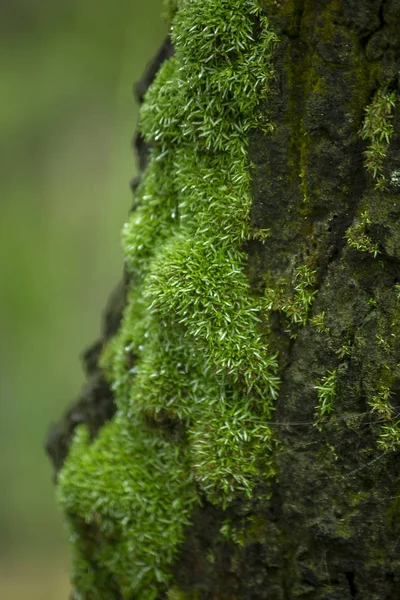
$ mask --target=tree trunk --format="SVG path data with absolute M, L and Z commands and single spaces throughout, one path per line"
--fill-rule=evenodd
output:
M 84 356 L 90 380 L 79 402 L 50 434 L 48 448 L 58 472 L 58 493 L 72 533 L 74 598 L 90 599 L 393 600 L 400 598 L 400 486 L 399 471 L 400 427 L 400 99 L 400 0 L 180 0 L 171 8 L 173 48 L 168 40 L 137 90 L 143 102 L 138 147 L 145 176 L 134 184 L 136 203 L 124 232 L 126 259 L 125 286 L 110 304 L 103 340 Z

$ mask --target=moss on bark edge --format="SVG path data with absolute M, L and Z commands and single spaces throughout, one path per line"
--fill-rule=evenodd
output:
M 225 113 L 220 85 L 232 76 L 230 61 L 242 56 L 243 49 L 224 45 L 228 38 L 212 35 L 222 14 L 221 31 L 230 30 L 224 2 L 181 2 L 172 27 L 178 57 L 165 65 L 148 96 L 142 115 L 142 130 L 153 147 L 151 163 L 138 195 L 138 207 L 131 224 L 142 210 L 143 219 L 125 228 L 127 263 L 133 281 L 122 328 L 102 358 L 114 388 L 119 412 L 91 446 L 84 431 L 80 430 L 61 478 L 60 494 L 72 527 L 76 552 L 75 578 L 76 598 L 161 598 L 170 585 L 169 598 L 267 599 L 300 598 L 311 600 L 363 598 L 393 600 L 399 592 L 400 568 L 397 553 L 400 523 L 398 508 L 398 434 L 399 376 L 398 299 L 400 231 L 396 197 L 400 165 L 399 110 L 390 113 L 391 132 L 379 170 L 386 183 L 378 189 L 362 158 L 372 138 L 362 140 L 366 111 L 380 95 L 398 93 L 399 43 L 396 26 L 400 13 L 399 1 L 343 2 L 266 1 L 262 3 L 280 43 L 262 47 L 262 12 L 248 18 L 258 41 L 263 71 L 256 97 L 240 96 L 240 78 L 231 81 L 240 101 Z M 232 319 L 223 301 L 238 293 L 232 314 L 239 313 L 237 334 L 247 322 L 251 334 L 228 361 L 235 336 L 223 335 L 226 315 Z M 321 389 L 335 372 L 334 394 L 328 414 L 318 415 Z M 228 215 L 217 199 L 234 197 L 239 180 L 245 201 Z M 151 511 L 139 512 L 149 497 L 158 506 L 156 534 L 148 538 Z M 148 459 L 154 477 L 138 475 L 132 453 Z M 313 285 L 303 288 L 296 275 L 301 267 L 314 275 Z M 213 23 L 206 49 L 200 47 L 208 17 Z M 363 249 L 353 236 L 362 220 Z M 109 477 L 111 493 L 96 492 Z M 312 302 L 299 303 L 299 291 L 312 296 Z M 182 94 L 192 81 L 189 108 Z M 235 8 L 251 9 L 253 2 L 235 2 Z M 227 245 L 221 243 L 225 224 L 230 228 Z M 207 199 L 218 218 L 207 218 Z M 166 515 L 165 536 L 155 540 Z M 129 475 L 142 487 L 123 485 Z M 212 246 L 206 252 L 197 245 L 197 238 Z M 241 70 L 241 77 L 252 77 L 258 70 Z M 181 76 L 181 90 L 172 89 L 177 76 Z M 178 511 L 172 504 L 175 495 L 182 500 Z M 167 469 L 180 476 L 169 483 Z M 205 265 L 211 266 L 211 276 L 204 280 Z M 292 322 L 298 308 L 301 326 Z M 195 9 L 183 19 L 185 5 Z M 164 497 L 172 501 L 162 508 Z

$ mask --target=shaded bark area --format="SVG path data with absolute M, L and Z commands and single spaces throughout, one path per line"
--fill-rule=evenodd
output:
M 400 452 L 383 450 L 377 444 L 381 424 L 368 405 L 381 388 L 390 386 L 394 416 L 400 412 L 399 340 L 400 306 L 394 288 L 400 281 L 400 188 L 392 174 L 400 170 L 400 109 L 394 113 L 394 130 L 383 167 L 389 183 L 385 190 L 376 190 L 373 178 L 365 170 L 363 155 L 366 147 L 359 134 L 365 114 L 364 109 L 379 89 L 399 90 L 400 50 L 400 0 L 289 0 L 280 2 L 264 1 L 265 8 L 280 39 L 274 59 L 276 76 L 264 112 L 274 126 L 274 133 L 251 132 L 250 157 L 254 166 L 252 223 L 256 229 L 270 229 L 269 243 L 249 242 L 247 271 L 254 292 L 260 294 L 276 281 L 291 287 L 297 266 L 305 264 L 316 272 L 316 294 L 310 317 L 324 314 L 324 331 L 319 330 L 309 322 L 293 338 L 287 333 L 284 314 L 276 310 L 269 318 L 274 347 L 279 351 L 281 386 L 273 427 L 279 444 L 276 458 L 279 476 L 269 495 L 261 483 L 252 500 L 242 500 L 224 511 L 205 501 L 194 513 L 179 559 L 174 567 L 174 583 L 165 598 L 208 600 L 395 600 L 400 598 Z M 77 404 L 50 433 L 47 447 L 57 470 L 62 466 L 75 425 L 86 422 L 93 436 L 115 410 L 112 395 L 97 364 L 103 343 L 117 331 L 123 303 L 124 285 L 110 303 L 102 340 L 83 355 L 89 379 Z M 333 369 L 338 374 L 333 412 L 321 428 L 315 427 L 316 385 Z M 370 217 L 365 233 L 380 250 L 377 256 L 350 246 L 345 235 L 365 210 Z M 140 100 L 162 61 L 173 52 L 167 41 L 136 90 Z M 145 168 L 147 148 L 140 137 L 135 138 L 140 167 Z

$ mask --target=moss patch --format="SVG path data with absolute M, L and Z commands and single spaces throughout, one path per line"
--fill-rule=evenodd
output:
M 270 420 L 279 386 L 276 356 L 269 346 L 268 333 L 260 329 L 263 302 L 252 293 L 244 270 L 246 256 L 243 243 L 258 236 L 265 242 L 268 232 L 251 231 L 249 216 L 251 201 L 247 135 L 252 127 L 269 131 L 273 126 L 261 118 L 257 107 L 267 93 L 271 70 L 270 57 L 277 39 L 256 0 L 181 0 L 173 18 L 171 32 L 176 54 L 163 65 L 146 96 L 141 112 L 140 127 L 145 140 L 152 145 L 151 161 L 137 192 L 137 208 L 123 230 L 126 263 L 132 282 L 120 331 L 104 352 L 103 364 L 112 385 L 119 412 L 90 445 L 85 430 L 79 430 L 60 479 L 59 496 L 70 522 L 75 543 L 74 584 L 77 598 L 131 598 L 133 594 L 145 600 L 153 600 L 169 580 L 169 571 L 193 507 L 201 495 L 224 507 L 240 496 L 249 496 L 258 480 L 274 476 L 272 435 L 266 421 Z M 81 523 L 93 528 L 95 542 L 89 550 L 80 540 Z M 108 576 L 96 581 L 96 567 Z
M 318 397 L 318 401 L 315 412 L 315 424 L 318 429 L 321 429 L 323 421 L 333 412 L 334 408 L 333 404 L 336 394 L 337 369 L 330 371 L 327 374 L 315 387 Z
M 90 445 L 86 428 L 78 428 L 67 463 L 60 476 L 60 499 L 72 519 L 72 539 L 74 543 L 74 582 L 77 598 L 88 598 L 99 599 L 119 597 L 114 594 L 116 589 L 127 599 L 137 590 L 146 590 L 141 597 L 156 598 L 159 590 L 159 584 L 167 580 L 167 567 L 174 557 L 176 544 L 181 540 L 183 526 L 189 522 L 191 507 L 197 498 L 192 486 L 188 466 L 188 455 L 184 445 L 176 445 L 161 434 L 143 427 L 142 423 L 119 414 L 116 419 L 104 426 L 100 436 Z M 93 530 L 92 543 L 88 545 L 88 525 Z M 78 515 L 87 526 L 82 528 Z M 99 572 L 103 574 L 98 581 Z
M 367 171 L 371 173 L 375 181 L 375 187 L 378 189 L 386 186 L 386 177 L 384 174 L 383 166 L 387 151 L 393 131 L 393 114 L 398 98 L 397 92 L 390 92 L 384 89 L 379 89 L 374 96 L 371 103 L 365 108 L 365 116 L 361 133 L 362 140 L 368 140 L 368 146 L 364 153 L 365 159 L 365 166 Z
M 377 257 L 380 252 L 378 243 L 373 242 L 366 232 L 368 226 L 372 223 L 367 211 L 362 211 L 355 224 L 348 228 L 345 237 L 349 246 L 361 252 L 366 252 L 370 254 L 375 258 Z

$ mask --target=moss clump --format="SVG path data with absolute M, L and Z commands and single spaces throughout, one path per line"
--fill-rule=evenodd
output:
M 310 319 L 310 324 L 316 329 L 318 333 L 323 334 L 328 334 L 331 330 L 326 326 L 325 321 L 325 311 L 323 311 L 313 316 L 315 317 Z
M 365 159 L 365 166 L 368 172 L 370 172 L 375 180 L 375 188 L 381 188 L 386 186 L 386 178 L 383 171 L 383 165 L 387 150 L 393 130 L 393 114 L 397 99 L 397 92 L 389 92 L 385 89 L 381 89 L 376 92 L 371 103 L 365 109 L 365 116 L 361 134 L 362 139 L 368 141 L 368 146 L 364 153 Z
M 188 462 L 188 454 L 185 445 L 175 445 L 163 434 L 143 427 L 143 423 L 119 413 L 113 421 L 104 426 L 100 436 L 90 444 L 86 428 L 78 428 L 68 461 L 60 476 L 59 489 L 60 500 L 67 510 L 67 515 L 78 516 L 95 532 L 92 544 L 87 548 L 88 530 L 72 527 L 72 538 L 75 548 L 74 581 L 77 598 L 90 598 L 102 600 L 115 597 L 112 593 L 115 585 L 125 599 L 140 589 L 146 590 L 142 597 L 154 598 L 158 596 L 160 582 L 165 582 L 167 578 L 167 568 L 175 555 L 176 545 L 181 540 L 183 527 L 189 523 L 191 508 L 198 498 L 192 485 Z M 101 573 L 110 575 L 108 583 L 96 581 L 97 574 L 96 563 Z
M 240 493 L 244 496 L 250 498 L 253 492 L 253 484 L 260 472 L 264 473 L 267 479 L 275 476 L 275 468 L 273 458 L 273 451 L 274 443 L 270 428 L 263 418 L 255 414 L 253 409 L 244 398 L 232 398 L 229 403 L 225 401 L 209 407 L 209 414 L 205 414 L 200 423 L 190 429 L 189 435 L 193 465 L 197 480 L 211 501 L 220 504 L 224 507 Z
M 317 291 L 313 289 L 316 282 L 316 271 L 312 270 L 306 265 L 301 265 L 296 269 L 293 284 L 291 288 L 284 282 L 281 286 L 267 287 L 264 296 L 264 305 L 267 311 L 273 310 L 281 312 L 285 317 L 287 326 L 285 331 L 293 338 L 297 338 L 297 331 L 300 326 L 304 326 L 307 322 L 309 313 Z
M 375 419 L 372 424 L 378 435 L 377 446 L 383 451 L 388 452 L 397 450 L 400 446 L 400 426 L 399 415 L 395 405 L 391 402 L 396 399 L 394 397 L 393 385 L 399 380 L 400 372 L 400 363 L 391 368 L 388 364 L 384 366 L 383 373 L 378 382 L 376 392 L 368 399 L 368 404 Z M 384 351 L 393 355 L 394 349 L 390 343 L 385 341 L 386 346 Z
M 346 232 L 345 237 L 349 246 L 361 252 L 365 252 L 371 254 L 375 259 L 380 252 L 378 243 L 374 243 L 368 235 L 367 236 L 366 230 L 371 223 L 371 220 L 367 211 L 362 211 L 355 224 L 348 228 Z
M 351 355 L 352 351 L 351 347 L 350 342 L 349 340 L 346 340 L 340 347 L 339 349 L 335 351 L 336 354 L 340 360 L 342 360 L 346 357 Z
M 201 494 L 223 507 L 239 496 L 249 496 L 259 479 L 267 480 L 274 474 L 272 437 L 266 422 L 270 419 L 279 385 L 276 356 L 269 347 L 268 336 L 259 326 L 264 303 L 252 294 L 244 270 L 244 242 L 261 234 L 250 231 L 249 216 L 251 202 L 249 161 L 247 156 L 248 134 L 251 128 L 272 129 L 261 117 L 257 107 L 266 95 L 271 74 L 271 55 L 276 39 L 257 0 L 179 0 L 170 31 L 176 52 L 162 67 L 147 94 L 141 111 L 140 130 L 152 147 L 151 161 L 137 192 L 137 208 L 123 230 L 126 266 L 133 279 L 120 331 L 104 352 L 103 364 L 113 388 L 118 411 L 113 421 L 103 428 L 93 444 L 80 429 L 60 479 L 60 500 L 69 518 L 75 541 L 74 585 L 77 597 L 107 598 L 136 596 L 146 600 L 152 600 L 169 581 L 169 565 L 174 560 L 193 506 Z M 82 522 L 96 531 L 94 549 L 87 550 L 79 533 Z M 109 573 L 108 581 L 95 581 L 93 560 L 100 572 Z
M 372 413 L 375 413 L 379 419 L 386 420 L 391 420 L 394 412 L 394 408 L 390 401 L 393 394 L 388 386 L 383 386 L 379 391 L 373 398 L 368 401 L 368 405 L 370 406 Z
M 315 387 L 318 397 L 318 401 L 315 412 L 315 425 L 319 430 L 322 428 L 322 424 L 325 420 L 334 410 L 333 401 L 336 396 L 337 374 L 337 369 L 333 369 L 335 370 L 329 371 Z

